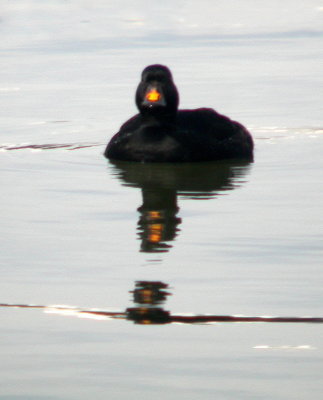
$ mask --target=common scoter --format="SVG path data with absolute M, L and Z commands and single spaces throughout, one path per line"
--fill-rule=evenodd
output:
M 252 161 L 253 157 L 253 141 L 251 135 L 243 125 L 224 116 L 209 108 L 201 108 L 190 110 L 178 110 L 179 96 L 170 71 L 166 66 L 155 64 L 147 67 L 143 70 L 140 83 L 137 89 L 135 98 L 139 113 L 123 124 L 118 133 L 113 136 L 106 148 L 104 155 L 109 159 L 142 162 L 193 162 L 232 159 L 244 159 Z

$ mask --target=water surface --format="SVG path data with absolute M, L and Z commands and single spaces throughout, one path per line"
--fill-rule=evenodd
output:
M 299 317 L 322 317 L 322 207 L 323 133 L 321 100 L 322 84 L 322 8 L 319 1 L 295 1 L 260 3 L 250 0 L 243 7 L 232 1 L 215 5 L 206 0 L 201 8 L 192 1 L 155 3 L 125 1 L 122 8 L 105 2 L 53 2 L 49 5 L 35 1 L 4 5 L 0 24 L 3 37 L 1 45 L 0 90 L 3 107 L 0 135 L 2 196 L 1 261 L 0 400 L 118 399 L 139 398 L 196 399 L 320 399 L 322 391 L 322 325 Z M 111 163 L 102 158 L 105 144 L 125 120 L 135 113 L 134 92 L 143 66 L 157 62 L 170 65 L 180 92 L 182 108 L 211 106 L 248 126 L 255 139 L 255 163 L 228 162 L 174 165 Z M 193 318 L 207 316 L 295 317 L 294 321 L 204 321 Z

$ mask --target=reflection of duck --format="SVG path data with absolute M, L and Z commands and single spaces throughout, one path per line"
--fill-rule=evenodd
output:
M 164 303 L 166 299 L 171 293 L 167 292 L 168 284 L 164 283 L 160 281 L 136 281 L 134 290 L 129 292 L 133 294 L 133 299 L 134 303 L 138 306 L 155 306 Z
M 237 158 L 251 160 L 253 156 L 253 142 L 250 134 L 241 124 L 226 117 L 209 108 L 201 108 L 193 110 L 178 110 L 179 98 L 177 89 L 173 81 L 171 72 L 167 67 L 160 65 L 151 65 L 144 69 L 136 94 L 136 104 L 140 112 L 123 124 L 118 133 L 112 138 L 105 151 L 105 156 L 110 159 L 128 161 L 151 162 L 187 162 L 206 161 Z
M 176 216 L 179 209 L 177 205 L 177 200 L 176 195 L 173 190 L 160 188 L 155 190 L 142 188 L 142 192 L 143 204 L 137 209 L 140 213 L 138 224 L 139 237 L 141 238 L 141 250 L 145 252 L 166 252 L 171 246 L 166 243 L 175 239 L 178 230 L 177 226 L 181 223 L 181 219 Z
M 166 252 L 171 246 L 167 243 L 175 239 L 181 219 L 176 216 L 179 210 L 177 203 L 177 196 L 193 199 L 209 199 L 214 198 L 226 191 L 232 190 L 243 183 L 243 178 L 248 171 L 250 164 L 246 162 L 229 162 L 213 163 L 215 162 L 192 164 L 188 163 L 178 164 L 153 164 L 122 162 L 113 162 L 114 169 L 113 174 L 119 178 L 126 186 L 140 188 L 142 192 L 143 203 L 138 209 L 140 216 L 138 224 L 139 236 L 141 240 L 141 250 L 145 252 Z
M 126 308 L 126 316 L 128 320 L 131 320 L 138 324 L 164 324 L 170 322 L 170 313 L 162 308 L 161 305 L 166 302 L 167 296 L 172 294 L 168 291 L 169 285 L 159 281 L 137 281 L 135 284 L 135 289 L 129 293 L 133 293 L 133 300 L 135 307 Z

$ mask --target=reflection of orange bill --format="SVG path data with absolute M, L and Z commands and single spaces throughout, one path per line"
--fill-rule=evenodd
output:
M 147 100 L 151 102 L 156 102 L 160 100 L 161 98 L 161 94 L 154 88 L 150 90 L 146 93 L 146 100 Z
M 162 218 L 162 213 L 159 211 L 149 211 L 148 214 L 149 219 L 155 219 L 159 218 L 158 219 Z
M 149 242 L 154 243 L 159 243 L 162 239 L 162 235 L 164 227 L 164 225 L 162 224 L 153 224 L 149 226 L 149 234 L 148 238 Z

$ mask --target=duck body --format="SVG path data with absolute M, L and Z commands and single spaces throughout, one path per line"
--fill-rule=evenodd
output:
M 202 108 L 191 110 L 178 110 L 179 97 L 170 72 L 167 67 L 159 65 L 153 65 L 146 68 L 142 74 L 142 80 L 139 85 L 136 94 L 136 102 L 140 112 L 122 125 L 118 133 L 113 136 L 106 148 L 104 155 L 109 159 L 142 162 L 192 162 L 231 159 L 240 159 L 253 160 L 253 139 L 245 127 L 210 108 Z

